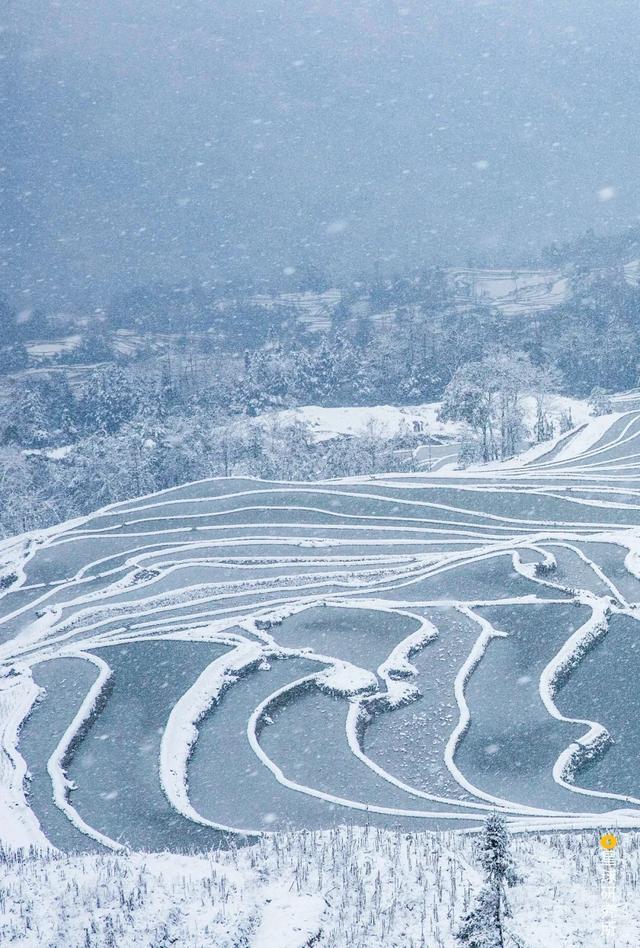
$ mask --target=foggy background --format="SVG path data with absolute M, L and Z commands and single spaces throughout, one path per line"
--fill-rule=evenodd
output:
M 602 233 L 636 223 L 640 208 L 637 188 L 640 86 L 638 65 L 639 7 L 635 0 L 483 0 L 183 0 L 6 0 L 0 19 L 2 258 L 1 288 L 17 298 L 55 304 L 102 300 L 117 289 L 149 280 L 281 277 L 286 269 L 312 264 L 340 276 L 372 271 L 377 264 L 394 271 L 429 263 L 525 263 L 548 241 L 566 239 L 591 227 Z

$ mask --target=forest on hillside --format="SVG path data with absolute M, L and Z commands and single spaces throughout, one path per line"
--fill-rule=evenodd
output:
M 550 420 L 548 406 L 554 393 L 594 400 L 598 411 L 606 410 L 607 395 L 637 386 L 640 337 L 640 290 L 618 265 L 590 269 L 603 247 L 587 240 L 548 252 L 566 267 L 568 292 L 560 305 L 509 316 L 479 296 L 461 301 L 441 270 L 432 267 L 404 278 L 379 276 L 330 290 L 327 276 L 311 266 L 292 277 L 298 295 L 282 293 L 283 286 L 148 286 L 122 291 L 92 316 L 48 313 L 43 309 L 21 310 L 6 296 L 0 299 L 0 401 L 3 405 L 0 427 L 0 529 L 5 535 L 57 522 L 114 501 L 199 478 L 237 474 L 284 480 L 331 478 L 413 468 L 415 449 L 431 440 L 429 432 L 402 431 L 390 435 L 374 427 L 357 437 L 317 443 L 307 425 L 261 420 L 271 413 L 303 405 L 342 406 L 406 405 L 442 402 L 442 418 L 461 423 L 460 463 L 508 458 L 528 443 L 546 440 L 572 426 L 572 418 Z M 312 298 L 324 304 L 324 320 L 310 325 L 299 305 Z M 536 399 L 536 423 L 524 425 L 521 399 L 526 394 Z M 73 346 L 55 345 L 73 333 Z M 123 349 L 123 338 L 137 344 Z M 605 246 L 611 262 L 611 240 Z

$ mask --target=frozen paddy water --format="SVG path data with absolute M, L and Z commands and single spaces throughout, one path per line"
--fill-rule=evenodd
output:
M 225 653 L 228 649 L 218 645 L 200 642 L 160 640 L 105 647 L 95 651 L 113 670 L 113 685 L 99 714 L 95 716 L 75 751 L 67 768 L 67 774 L 77 788 L 72 795 L 74 807 L 86 822 L 108 836 L 135 848 L 186 850 L 217 847 L 221 842 L 221 833 L 185 819 L 171 807 L 161 789 L 159 778 L 159 757 L 161 736 L 173 705 L 208 664 Z M 128 736 L 125 742 L 120 739 L 123 732 Z
M 640 823 L 638 704 L 640 573 L 640 413 L 631 411 L 594 422 L 525 459 L 463 472 L 431 472 L 309 484 L 279 484 L 246 479 L 216 479 L 128 502 L 50 530 L 3 543 L 0 553 L 0 823 L 12 841 L 50 843 L 65 851 L 110 848 L 204 850 L 280 830 L 325 829 L 341 825 L 454 829 L 476 825 L 495 807 L 517 828 Z

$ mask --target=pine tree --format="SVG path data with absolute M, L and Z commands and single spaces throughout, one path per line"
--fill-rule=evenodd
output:
M 473 907 L 465 917 L 456 935 L 458 942 L 468 948 L 504 948 L 503 917 L 509 914 L 504 889 L 506 884 L 512 885 L 516 880 L 513 862 L 509 849 L 509 839 L 506 824 L 503 817 L 494 812 L 487 819 L 477 843 L 477 856 L 484 873 L 484 883 Z
M 338 330 L 333 337 L 331 349 L 333 360 L 333 371 L 335 387 L 334 397 L 348 403 L 354 400 L 356 394 L 358 369 L 358 360 L 350 339 L 343 333 Z
M 79 407 L 80 418 L 88 432 L 96 431 L 108 434 L 114 433 L 127 421 L 134 417 L 138 407 L 137 395 L 129 378 L 122 370 L 116 367 L 111 367 L 96 374 L 85 387 Z
M 570 408 L 565 411 L 561 413 L 559 421 L 559 430 L 560 434 L 564 434 L 574 428 L 574 422 L 572 416 L 571 410 Z
M 485 884 L 481 890 L 472 909 L 465 917 L 456 935 L 457 942 L 470 948 L 503 948 L 504 944 L 501 919 L 500 897 L 496 888 Z
M 335 366 L 334 354 L 327 340 L 323 339 L 313 358 L 310 380 L 312 399 L 323 405 L 327 401 L 332 402 L 334 398 L 336 385 Z
M 478 854 L 480 863 L 484 871 L 487 883 L 501 886 L 506 882 L 511 885 L 515 880 L 513 861 L 509 848 L 509 837 L 506 823 L 503 817 L 494 812 L 487 819 L 478 844 Z
M 265 382 L 267 375 L 268 360 L 265 350 L 258 350 L 250 355 L 248 370 L 245 379 L 245 402 L 247 414 L 251 416 L 256 416 L 269 407 L 269 396 L 265 389 Z
M 33 447 L 41 447 L 49 443 L 51 437 L 49 419 L 49 410 L 51 403 L 46 397 L 46 390 L 44 386 L 33 383 L 18 389 L 13 410 L 18 437 L 21 444 Z

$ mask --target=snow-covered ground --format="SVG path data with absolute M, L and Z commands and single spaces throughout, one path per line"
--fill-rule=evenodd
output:
M 317 443 L 341 436 L 358 436 L 375 435 L 389 438 L 403 432 L 413 432 L 445 442 L 457 442 L 460 438 L 463 426 L 456 422 L 443 422 L 437 417 L 442 403 L 435 402 L 414 405 L 398 406 L 389 405 L 324 407 L 311 405 L 265 413 L 257 417 L 256 422 L 265 425 L 273 424 L 288 425 L 299 423 L 309 425 Z M 556 395 L 548 398 L 548 412 L 550 419 L 557 423 L 561 415 L 569 413 L 575 426 L 580 426 L 591 419 L 591 411 L 586 401 L 564 396 Z M 534 397 L 527 396 L 522 399 L 525 423 L 530 431 L 536 423 L 536 403 Z
M 155 948 L 166 945 L 226 948 L 303 948 L 312 944 L 324 948 L 454 948 L 456 928 L 480 885 L 471 838 L 452 834 L 409 834 L 363 828 L 280 836 L 260 841 L 258 845 L 196 857 L 155 854 L 67 856 L 8 855 L 3 865 L 0 907 L 0 943 L 24 947 L 105 948 Z M 528 948 L 637 948 L 640 929 L 640 903 L 637 898 L 637 880 L 640 873 L 639 837 L 624 834 L 614 856 L 613 906 L 603 884 L 604 862 L 596 833 L 551 836 L 515 836 L 512 841 L 519 883 L 506 891 L 512 915 L 506 919 L 507 944 L 515 945 L 512 935 Z M 603 935 L 602 917 L 612 909 L 613 929 L 608 939 Z
M 415 431 L 447 440 L 455 440 L 460 434 L 460 425 L 453 422 L 440 422 L 437 417 L 440 403 L 403 406 L 343 406 L 337 407 L 307 406 L 266 413 L 258 417 L 257 422 L 264 424 L 274 423 L 284 425 L 299 423 L 309 425 L 317 442 L 329 440 L 339 436 L 364 436 L 368 434 L 384 437 L 391 437 L 403 431 Z
M 45 359 L 71 352 L 80 346 L 82 339 L 81 335 L 75 334 L 61 339 L 46 341 L 36 341 L 28 343 L 26 347 L 28 354 L 36 360 Z
M 24 456 L 31 457 L 41 456 L 53 461 L 63 460 L 71 454 L 73 450 L 73 445 L 67 445 L 54 448 L 32 449 L 24 449 L 22 452 Z

